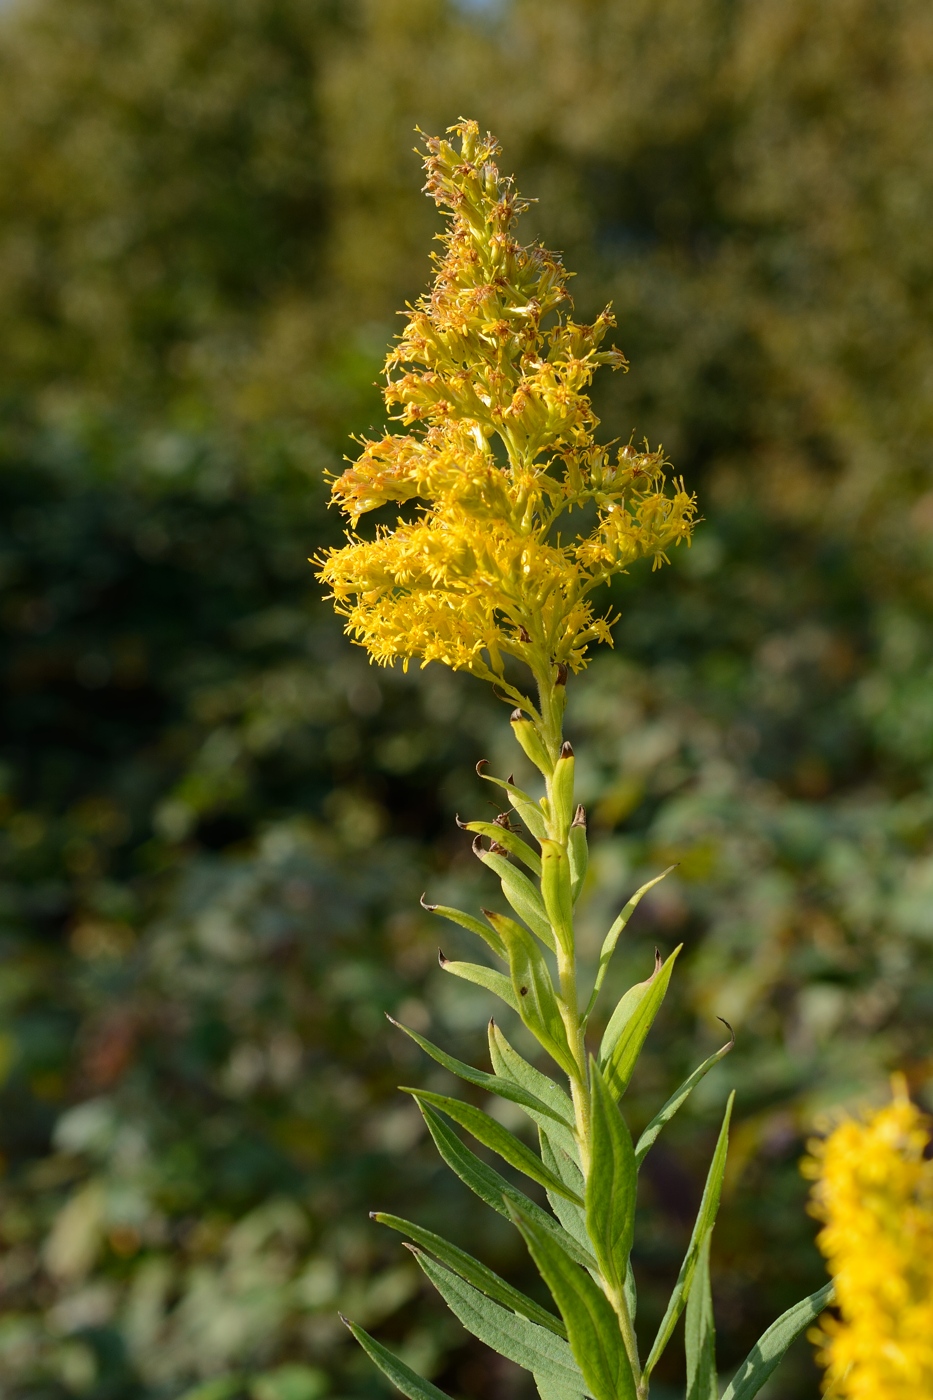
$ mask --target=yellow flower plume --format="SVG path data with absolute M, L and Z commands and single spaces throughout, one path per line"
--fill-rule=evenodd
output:
M 589 644 L 610 639 L 609 619 L 595 612 L 589 595 L 642 556 L 660 565 L 670 547 L 690 538 L 696 505 L 679 480 L 667 491 L 662 454 L 626 446 L 614 454 L 593 440 L 597 423 L 587 391 L 598 366 L 626 367 L 619 350 L 599 348 L 614 321 L 608 309 L 589 327 L 572 321 L 566 274 L 557 257 L 539 246 L 521 247 L 511 230 L 524 205 L 494 163 L 499 147 L 470 120 L 451 128 L 460 141 L 426 138 L 426 191 L 449 216 L 432 292 L 418 301 L 386 362 L 385 402 L 405 431 L 364 442 L 360 458 L 332 483 L 332 499 L 352 522 L 347 544 L 315 560 L 350 633 L 380 664 L 438 661 L 499 683 L 510 695 L 518 695 L 503 679 L 504 656 L 525 661 L 543 684 L 584 665 Z M 364 539 L 355 532 L 361 515 L 391 503 L 412 503 L 412 514 Z M 562 517 L 586 506 L 589 534 L 574 534 Z
M 824 1392 L 842 1400 L 933 1400 L 933 1163 L 923 1156 L 931 1140 L 931 1124 L 909 1100 L 902 1080 L 896 1079 L 894 1101 L 865 1121 L 845 1120 L 824 1141 L 811 1144 L 812 1157 L 804 1162 L 804 1172 L 815 1179 L 812 1210 L 824 1223 L 817 1240 L 835 1280 L 839 1318 L 825 1318 L 812 1338 L 821 1344 L 819 1359 L 826 1368 Z

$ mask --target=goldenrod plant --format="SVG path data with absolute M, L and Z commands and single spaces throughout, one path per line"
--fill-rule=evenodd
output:
M 804 1173 L 814 1179 L 812 1210 L 823 1223 L 817 1241 L 835 1278 L 839 1317 L 827 1317 L 813 1333 L 825 1371 L 824 1393 L 840 1400 L 929 1400 L 933 1395 L 933 1163 L 926 1155 L 933 1137 L 933 1125 L 908 1098 L 905 1081 L 896 1077 L 892 1102 L 863 1119 L 845 1117 L 824 1140 L 810 1143 L 812 1155 L 803 1163 Z
M 387 361 L 385 399 L 403 429 L 365 443 L 357 461 L 332 483 L 334 501 L 351 521 L 348 543 L 316 561 L 351 634 L 381 664 L 439 661 L 489 681 L 512 706 L 511 730 L 544 785 L 541 796 L 479 769 L 503 797 L 496 820 L 468 821 L 476 856 L 498 878 L 510 914 L 484 909 L 483 918 L 439 904 L 425 907 L 476 935 L 494 964 L 440 959 L 445 971 L 493 992 L 532 1035 L 554 1067 L 548 1075 L 520 1055 L 496 1021 L 489 1025 L 490 1071 L 471 1068 L 411 1029 L 406 1032 L 433 1060 L 470 1085 L 520 1107 L 537 1133 L 537 1151 L 472 1102 L 410 1088 L 442 1158 L 470 1189 L 520 1231 L 557 1309 L 535 1303 L 456 1245 L 412 1222 L 377 1212 L 375 1219 L 407 1237 L 425 1273 L 469 1332 L 533 1374 L 542 1400 L 641 1400 L 684 1311 L 688 1400 L 715 1400 L 719 1396 L 708 1260 L 727 1154 L 730 1095 L 692 1236 L 663 1319 L 645 1355 L 636 1336 L 637 1289 L 631 1263 L 639 1169 L 655 1140 L 701 1079 L 731 1049 L 731 1038 L 678 1086 L 635 1142 L 619 1106 L 669 983 L 679 948 L 620 999 L 598 1046 L 587 1044 L 587 1028 L 617 942 L 652 880 L 634 894 L 605 937 L 592 986 L 580 987 L 573 913 L 587 870 L 586 815 L 574 798 L 574 753 L 561 732 L 569 674 L 584 667 L 592 643 L 610 640 L 611 617 L 597 611 L 594 593 L 642 557 L 659 566 L 673 546 L 691 540 L 696 503 L 680 481 L 667 482 L 663 453 L 598 445 L 588 389 L 598 366 L 625 367 L 621 353 L 601 346 L 614 321 L 608 308 L 589 326 L 573 321 L 566 274 L 555 254 L 516 242 L 513 229 L 524 205 L 496 166 L 497 144 L 470 120 L 450 128 L 457 140 L 426 139 L 427 192 L 449 216 L 432 291 L 416 305 Z M 764 1334 L 725 1391 L 724 1400 L 745 1400 L 757 1393 L 794 1339 L 811 1324 L 831 1295 L 830 1285 L 787 1312 Z M 409 1400 L 442 1400 L 442 1393 L 351 1320 L 350 1330 L 381 1370 Z M 538 1204 L 466 1146 L 451 1123 L 545 1191 L 550 1210 Z M 361 515 L 392 503 L 407 504 L 410 513 L 364 539 L 355 532 Z

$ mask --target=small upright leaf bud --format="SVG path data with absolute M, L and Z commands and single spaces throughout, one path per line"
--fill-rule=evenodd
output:
M 579 804 L 568 834 L 568 856 L 570 864 L 572 900 L 576 902 L 584 882 L 588 865 L 588 849 L 585 808 Z
M 547 779 L 553 771 L 553 764 L 534 724 L 526 718 L 521 709 L 517 708 L 512 713 L 510 718 L 514 734 L 527 756 Z
M 562 747 L 560 756 L 555 766 L 550 791 L 553 823 L 555 823 L 560 839 L 564 838 L 571 824 L 573 816 L 574 756 L 570 742 L 565 742 Z

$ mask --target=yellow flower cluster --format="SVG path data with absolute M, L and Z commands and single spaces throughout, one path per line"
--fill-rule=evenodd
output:
M 385 402 L 406 431 L 364 442 L 361 457 L 332 484 L 332 498 L 352 522 L 347 544 L 315 560 L 351 635 L 381 663 L 437 660 L 501 683 L 505 654 L 526 662 L 540 680 L 583 666 L 590 642 L 610 639 L 608 620 L 595 612 L 589 595 L 641 556 L 662 563 L 668 549 L 691 535 L 696 506 L 679 481 L 668 494 L 662 454 L 625 447 L 613 455 L 594 441 L 596 420 L 587 392 L 597 366 L 625 367 L 620 351 L 598 348 L 614 322 L 608 309 L 589 327 L 572 321 L 566 274 L 557 257 L 538 246 L 521 247 L 512 234 L 513 223 L 525 206 L 494 163 L 499 147 L 470 120 L 453 127 L 460 143 L 427 138 L 426 191 L 450 216 L 432 292 L 419 301 L 386 362 Z M 360 516 L 391 503 L 412 503 L 412 514 L 364 539 L 355 532 Z M 588 534 L 560 533 L 561 518 L 586 506 Z
M 923 1159 L 931 1138 L 930 1123 L 908 1099 L 903 1082 L 896 1079 L 894 1101 L 865 1121 L 845 1120 L 822 1142 L 810 1145 L 814 1155 L 804 1163 L 805 1173 L 816 1178 L 812 1210 L 825 1223 L 817 1238 L 836 1282 L 836 1300 L 841 1317 L 824 1319 L 814 1339 L 821 1344 L 820 1361 L 826 1368 L 824 1392 L 842 1400 L 933 1400 L 933 1162 Z

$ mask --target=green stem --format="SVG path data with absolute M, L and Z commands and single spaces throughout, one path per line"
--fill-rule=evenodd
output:
M 557 957 L 562 1015 L 576 1069 L 570 1084 L 582 1173 L 586 1184 L 591 1168 L 591 1103 L 585 1035 L 586 1016 L 581 1015 L 578 1003 L 576 956 L 575 947 L 566 951 L 557 939 Z M 540 736 L 554 764 L 561 753 L 564 694 L 559 692 L 549 664 L 545 663 L 536 673 L 540 702 Z M 600 1276 L 600 1283 L 617 1316 L 620 1330 L 635 1382 L 638 1400 L 648 1400 L 648 1379 L 641 1370 L 634 1325 L 623 1290 L 615 1288 Z M 548 832 L 552 840 L 563 841 L 566 837 L 555 803 L 551 778 L 547 776 Z

